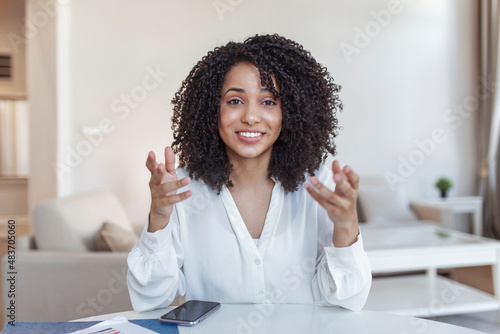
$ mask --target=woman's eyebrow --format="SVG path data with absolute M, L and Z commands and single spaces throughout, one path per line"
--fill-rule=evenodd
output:
M 244 93 L 245 91 L 244 89 L 235 87 L 231 87 L 233 88 L 229 88 L 223 95 L 224 96 L 229 92 L 231 91 L 235 91 L 240 93 Z M 263 87 L 262 89 L 261 87 L 260 93 L 268 93 L 266 92 L 272 93 L 270 89 L 265 87 Z
M 239 93 L 244 93 L 245 91 L 244 89 L 240 88 L 233 87 L 231 88 L 230 88 L 225 92 L 223 96 L 225 96 L 228 92 L 232 91 L 241 92 Z

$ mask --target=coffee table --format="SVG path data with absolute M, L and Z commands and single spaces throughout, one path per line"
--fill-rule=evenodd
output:
M 419 221 L 415 223 L 381 224 L 369 223 L 361 227 L 365 249 L 370 259 L 373 274 L 389 274 L 421 271 L 425 274 L 391 275 L 374 278 L 371 291 L 365 306 L 366 310 L 385 311 L 397 314 L 424 317 L 500 310 L 500 242 L 498 241 L 440 227 L 435 223 Z M 495 296 L 438 275 L 436 269 L 443 268 L 466 267 L 492 264 Z

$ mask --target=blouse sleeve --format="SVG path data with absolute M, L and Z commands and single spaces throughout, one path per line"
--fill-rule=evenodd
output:
M 176 217 L 176 210 L 174 209 L 169 223 L 164 229 L 151 233 L 147 231 L 149 220 L 146 224 L 139 241 L 134 247 L 128 256 L 128 270 L 127 281 L 131 300 L 134 310 L 141 312 L 158 308 L 166 307 L 171 304 L 175 297 L 180 295 L 184 295 L 186 290 L 185 278 L 181 268 L 183 264 L 184 256 L 183 248 L 179 239 L 179 226 Z
M 369 293 L 372 279 L 370 262 L 367 255 L 364 250 L 362 238 L 360 232 L 355 243 L 347 247 L 335 247 L 332 241 L 333 229 L 333 225 L 326 212 L 319 204 L 318 206 L 318 250 L 316 270 L 312 283 L 313 292 L 316 303 L 329 306 L 336 305 L 352 310 L 361 310 L 365 303 Z M 322 175 L 318 174 L 318 179 L 329 188 L 333 190 L 335 187 L 332 172 L 324 168 Z

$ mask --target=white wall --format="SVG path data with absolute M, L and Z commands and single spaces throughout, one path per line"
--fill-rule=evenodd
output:
M 234 0 L 204 1 L 200 0 L 176 1 L 73 0 L 68 3 L 62 2 L 58 31 L 63 33 L 58 35 L 59 103 L 58 161 L 59 165 L 58 195 L 66 195 L 97 187 L 107 187 L 115 191 L 124 204 L 132 221 L 143 222 L 149 208 L 148 173 L 144 165 L 148 150 L 154 150 L 159 156 L 172 139 L 170 125 L 171 109 L 170 100 L 193 65 L 209 50 L 232 39 L 240 41 L 245 37 L 260 33 L 278 33 L 298 41 L 329 69 L 335 80 L 344 87 L 341 96 L 346 110 L 339 116 L 344 129 L 338 138 L 338 157 L 344 165 L 348 163 L 361 174 L 397 173 L 401 157 L 422 163 L 401 179 L 412 197 L 437 196 L 433 184 L 440 175 L 448 175 L 456 184 L 451 195 L 473 194 L 474 156 L 473 118 L 452 118 L 448 110 L 471 95 L 478 84 L 475 69 L 475 10 L 473 2 L 448 0 L 403 1 L 393 9 L 386 0 L 344 1 L 242 1 Z M 442 129 L 445 140 L 430 147 L 429 155 L 419 154 L 415 140 L 428 140 L 436 127 Z M 156 68 L 169 74 L 160 78 L 155 88 L 144 90 L 141 86 L 151 70 Z M 120 101 L 124 95 L 147 93 L 133 108 Z M 347 44 L 356 47 L 358 52 L 348 57 L 342 50 Z M 366 29 L 372 37 L 362 40 L 360 32 Z M 459 120 L 464 121 L 453 129 Z M 33 152 L 35 159 L 41 155 Z
M 58 179 L 52 167 L 52 163 L 57 160 L 57 128 L 59 124 L 58 118 L 57 95 L 57 83 L 56 76 L 58 68 L 58 60 L 56 56 L 57 47 L 57 21 L 55 15 L 49 15 L 44 8 L 40 6 L 42 2 L 35 0 L 26 0 L 26 19 L 25 29 L 21 30 L 20 34 L 26 41 L 26 58 L 28 98 L 30 109 L 30 151 L 31 149 L 29 192 L 28 200 L 30 209 L 36 204 L 54 197 L 58 196 Z

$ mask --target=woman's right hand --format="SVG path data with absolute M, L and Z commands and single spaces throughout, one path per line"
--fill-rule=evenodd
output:
M 151 195 L 151 208 L 150 212 L 148 232 L 153 232 L 162 229 L 168 225 L 173 209 L 174 204 L 182 201 L 191 196 L 191 191 L 187 191 L 177 194 L 177 190 L 189 184 L 191 179 L 188 176 L 178 181 L 175 169 L 175 156 L 171 147 L 165 147 L 165 164 L 161 163 L 157 163 L 154 152 L 149 152 L 146 166 L 151 173 L 151 178 L 149 184 Z

